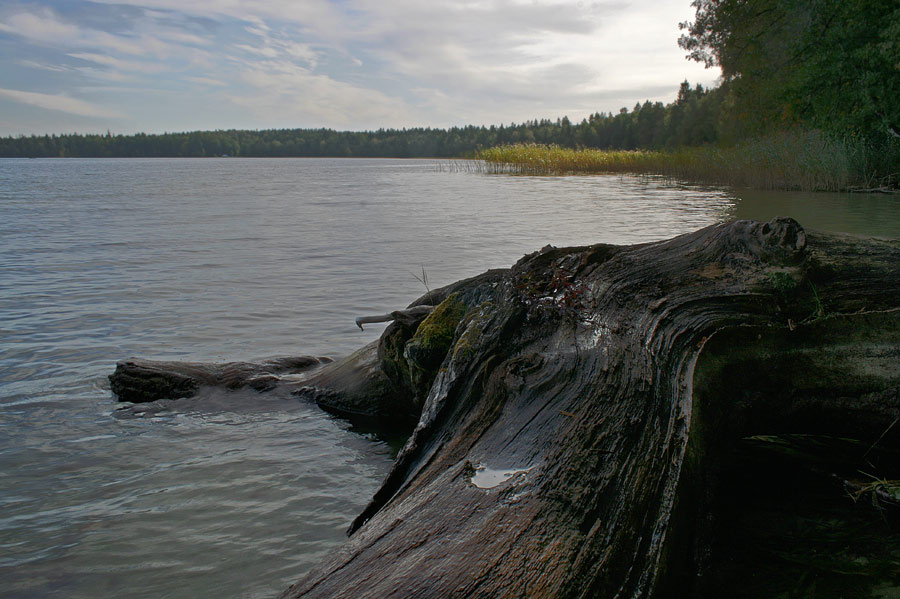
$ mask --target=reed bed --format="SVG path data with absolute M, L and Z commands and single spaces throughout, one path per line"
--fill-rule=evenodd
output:
M 438 163 L 437 168 L 438 172 L 463 173 L 481 173 L 494 172 L 488 170 L 483 160 L 477 159 L 455 159 Z
M 531 175 L 614 173 L 657 174 L 673 179 L 763 189 L 818 191 L 836 191 L 885 187 L 884 181 L 873 180 L 870 152 L 860 145 L 830 139 L 816 132 L 788 132 L 728 147 L 693 147 L 669 151 L 572 149 L 557 146 L 525 145 L 509 145 L 482 150 L 477 157 L 483 161 L 482 172 Z

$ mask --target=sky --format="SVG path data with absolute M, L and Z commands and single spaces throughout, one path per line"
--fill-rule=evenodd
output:
M 719 73 L 685 59 L 678 45 L 678 23 L 694 16 L 689 0 L 58 0 L 28 1 L 4 0 L 0 5 L 0 136 L 57 133 L 154 133 L 217 129 L 330 128 L 341 130 L 505 124 L 566 116 L 577 122 L 595 112 L 614 112 L 644 100 L 672 102 L 682 81 L 714 86 Z

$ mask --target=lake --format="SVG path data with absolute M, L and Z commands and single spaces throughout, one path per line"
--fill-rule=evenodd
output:
M 345 538 L 346 528 L 377 488 L 392 461 L 393 447 L 290 397 L 239 392 L 154 404 L 142 412 L 120 410 L 105 381 L 118 360 L 132 356 L 198 361 L 250 360 L 297 354 L 341 356 L 378 337 L 383 327 L 355 328 L 354 317 L 402 308 L 429 289 L 511 263 L 544 245 L 627 244 L 659 240 L 729 219 L 794 216 L 806 227 L 892 237 L 900 236 L 899 199 L 882 195 L 761 193 L 669 182 L 658 178 L 618 176 L 524 177 L 461 172 L 431 160 L 233 159 L 130 159 L 0 160 L 0 595 L 20 597 L 270 597 L 279 593 Z

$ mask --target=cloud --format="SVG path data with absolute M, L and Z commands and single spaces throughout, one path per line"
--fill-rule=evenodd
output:
M 90 117 L 125 118 L 123 114 L 115 110 L 63 95 L 54 95 L 32 92 L 0 88 L 0 96 L 20 103 L 45 109 L 63 112 L 74 115 Z
M 278 123 L 292 122 L 294 126 L 321 126 L 363 128 L 377 122 L 397 122 L 410 114 L 410 108 L 396 99 L 377 91 L 343 82 L 313 72 L 309 69 L 287 61 L 266 61 L 257 63 L 248 63 L 241 74 L 241 79 L 251 93 L 229 95 L 230 101 L 253 112 L 256 118 L 266 122 L 273 126 Z
M 125 38 L 102 31 L 87 29 L 62 21 L 57 14 L 48 8 L 42 8 L 34 12 L 22 12 L 10 15 L 0 25 L 0 31 L 26 38 L 30 41 L 57 47 L 64 46 L 85 46 L 104 49 L 136 55 L 146 52 L 138 41 Z
M 60 73 L 69 71 L 70 69 L 66 67 L 54 64 L 50 64 L 31 60 L 20 60 L 17 64 L 29 68 L 45 70 Z
M 124 20 L 126 29 L 113 32 L 65 21 L 61 16 L 49 8 L 43 7 L 36 10 L 13 13 L 6 17 L 0 25 L 0 32 L 21 37 L 33 43 L 58 48 L 87 48 L 94 51 L 145 57 L 167 58 L 180 55 L 184 45 L 208 45 L 209 40 L 194 34 L 164 26 L 153 19 Z
M 170 28 L 160 28 L 156 30 L 156 34 L 159 38 L 173 42 L 182 45 L 208 46 L 212 44 L 212 40 L 198 35 Z
M 125 60 L 109 55 L 84 52 L 74 52 L 67 54 L 71 57 L 94 63 L 120 71 L 125 71 L 133 73 L 160 73 L 168 70 L 166 66 L 158 63 L 147 62 L 131 60 Z
M 569 2 L 483 2 L 464 4 L 452 2 L 416 2 L 384 3 L 367 0 L 369 26 L 361 38 L 370 40 L 372 54 L 379 56 L 399 73 L 419 81 L 439 85 L 442 81 L 451 83 L 447 88 L 464 92 L 494 94 L 498 97 L 544 94 L 549 90 L 558 95 L 577 93 L 593 80 L 606 79 L 605 85 L 631 85 L 615 77 L 642 78 L 642 70 L 632 58 L 648 47 L 659 50 L 660 41 L 676 51 L 677 20 L 673 19 L 665 25 L 672 31 L 660 31 L 654 20 L 641 13 L 639 19 L 630 17 L 636 6 L 626 4 Z M 568 76 L 561 76 L 560 69 L 567 71 Z M 678 78 L 670 82 L 674 90 Z
M 70 42 L 78 39 L 81 35 L 79 28 L 73 24 L 65 23 L 59 20 L 53 11 L 48 8 L 43 8 L 35 12 L 22 12 L 10 15 L 0 25 L 0 31 L 16 35 L 40 42 L 54 44 Z
M 673 99 L 679 82 L 686 78 L 708 84 L 716 75 L 684 60 L 682 51 L 677 48 L 678 22 L 690 17 L 690 3 L 677 1 L 583 2 L 486 1 L 482 2 L 382 2 L 375 0 L 356 0 L 355 7 L 366 6 L 367 29 L 358 36 L 370 64 L 373 58 L 411 85 L 436 119 L 461 123 L 460 115 L 477 124 L 567 114 L 575 119 L 597 111 L 611 111 L 648 98 L 641 94 L 667 86 L 670 94 L 656 94 L 650 99 L 667 101 Z
M 683 79 L 709 84 L 716 75 L 686 61 L 677 45 L 677 23 L 692 17 L 689 0 L 268 0 L 260 3 L 247 0 L 72 0 L 47 8 L 51 0 L 30 0 L 30 4 L 0 7 L 0 40 L 14 36 L 27 42 L 6 48 L 24 48 L 17 60 L 0 57 L 0 66 L 13 62 L 36 83 L 13 85 L 56 92 L 54 97 L 71 99 L 86 82 L 163 90 L 181 94 L 204 106 L 203 119 L 221 118 L 221 126 L 313 126 L 373 128 L 393 126 L 487 124 L 566 115 L 575 120 L 597 111 L 614 111 L 645 99 L 671 101 Z M 156 103 L 139 118 L 187 119 L 185 108 Z M 116 98 L 130 107 L 145 101 L 122 89 Z M 131 126 L 166 130 L 164 121 Z
M 343 3 L 337 3 L 326 0 L 267 0 L 263 2 L 251 2 L 236 0 L 193 0 L 189 2 L 182 0 L 94 0 L 97 4 L 128 5 L 145 9 L 206 18 L 217 18 L 226 17 L 264 27 L 268 21 L 288 22 L 331 31 L 340 29 L 341 23 L 345 21 Z M 352 9 L 353 1 L 346 3 Z
M 214 86 L 221 87 L 226 85 L 226 83 L 220 80 L 207 77 L 203 77 L 189 76 L 185 79 L 205 86 Z
M 233 47 L 249 53 L 268 58 L 274 58 L 280 54 L 276 49 L 266 46 L 260 47 L 244 44 L 238 44 Z
M 248 53 L 270 59 L 282 57 L 286 59 L 299 60 L 314 69 L 321 55 L 311 44 L 298 42 L 292 39 L 285 34 L 274 32 L 270 27 L 257 25 L 246 27 L 246 31 L 254 36 L 253 43 L 241 44 L 235 44 L 234 47 Z

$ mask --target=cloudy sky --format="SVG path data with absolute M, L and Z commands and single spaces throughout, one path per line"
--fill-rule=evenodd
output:
M 344 130 L 521 122 L 529 119 L 568 116 L 575 122 L 596 111 L 613 111 L 646 99 L 671 102 L 681 80 L 713 85 L 718 73 L 684 59 L 684 52 L 677 47 L 678 22 L 692 19 L 690 0 L 59 0 L 27 1 L 5 0 L 0 5 L 0 135 L 111 131 L 117 133 L 180 131 L 201 129 L 327 127 Z

